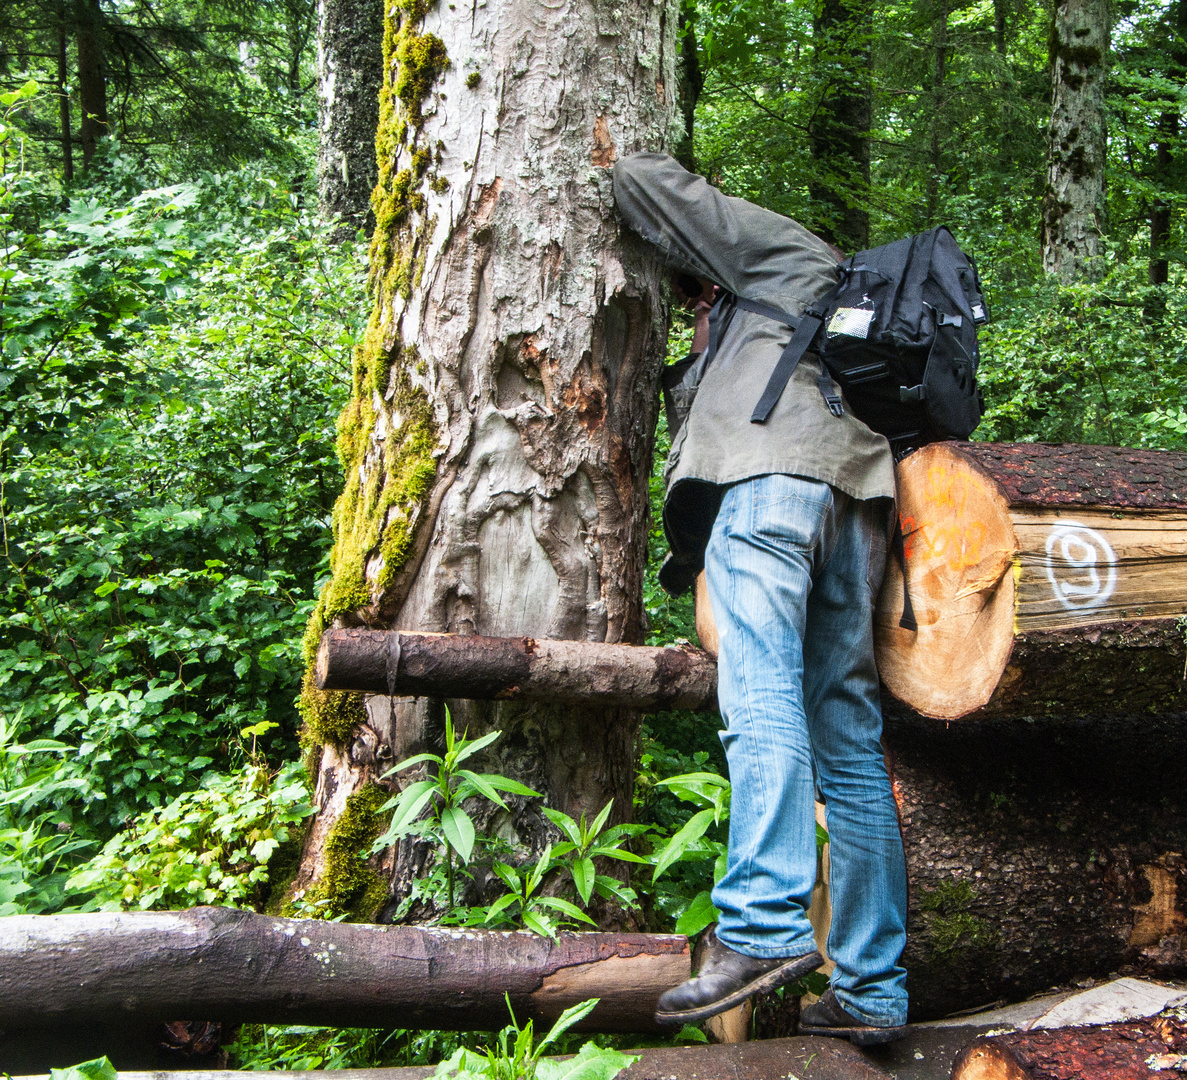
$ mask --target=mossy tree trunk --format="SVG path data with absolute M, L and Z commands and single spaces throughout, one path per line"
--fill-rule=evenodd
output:
M 1052 113 L 1048 131 L 1048 183 L 1043 206 L 1043 260 L 1045 270 L 1068 282 L 1081 275 L 1098 253 L 1105 215 L 1105 180 L 1106 124 L 1104 106 L 1104 84 L 1110 39 L 1109 0 L 1056 0 L 1049 44 L 1052 85 Z
M 383 73 L 382 44 L 383 0 L 318 0 L 318 98 L 319 144 L 318 160 L 319 210 L 325 218 L 343 218 L 345 233 L 372 225 L 370 197 L 376 181 L 375 134 L 378 118 L 378 95 Z
M 621 154 L 667 146 L 673 133 L 676 5 L 672 0 L 552 0 L 542 3 L 490 0 L 480 6 L 396 0 L 385 17 L 372 258 L 373 312 L 365 340 L 355 356 L 354 393 L 338 425 L 347 483 L 334 512 L 333 574 L 309 625 L 307 658 L 328 625 L 622 642 L 641 640 L 649 474 L 666 323 L 659 264 L 616 223 L 609 168 Z M 308 680 L 301 707 L 317 769 L 316 815 L 294 888 L 368 919 L 391 882 L 398 899 L 424 865 L 424 851 L 388 852 L 369 880 L 335 884 L 360 864 L 338 867 L 334 844 L 339 835 L 372 836 L 381 824 L 367 795 L 394 761 L 440 743 L 444 714 L 441 702 L 318 692 Z M 450 702 L 458 730 L 505 732 L 478 767 L 517 777 L 567 814 L 595 813 L 612 797 L 619 821 L 630 814 L 638 717 L 629 710 L 531 704 Z M 549 828 L 535 807 L 518 806 L 513 816 L 485 822 L 513 842 L 539 847 Z

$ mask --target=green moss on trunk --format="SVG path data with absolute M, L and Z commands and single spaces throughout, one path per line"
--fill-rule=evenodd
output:
M 443 41 L 418 30 L 429 5 L 422 0 L 401 0 L 385 14 L 383 51 L 385 75 L 376 140 L 378 181 L 371 199 L 376 221 L 370 256 L 372 315 L 353 359 L 353 395 L 339 418 L 337 448 L 347 479 L 333 511 L 334 544 L 330 561 L 331 576 L 309 621 L 304 642 L 305 661 L 310 672 L 320 636 L 337 616 L 369 607 L 393 581 L 411 553 L 418 514 L 436 478 L 438 432 L 426 394 L 411 379 L 420 362 L 414 343 L 404 343 L 391 323 L 396 298 L 408 296 L 419 278 L 435 220 L 425 217 L 424 185 L 437 186 L 431 149 L 417 146 L 423 126 L 421 104 L 449 62 Z M 363 715 L 361 695 L 319 692 L 307 673 L 299 707 L 307 728 L 307 740 L 344 744 Z M 386 413 L 386 432 L 381 439 L 376 433 L 378 411 Z M 368 580 L 367 563 L 378 553 L 378 570 Z

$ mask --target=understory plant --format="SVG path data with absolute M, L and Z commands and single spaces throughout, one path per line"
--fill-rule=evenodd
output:
M 571 1027 L 589 1015 L 599 1002 L 598 998 L 589 999 L 564 1011 L 544 1038 L 536 1043 L 531 1019 L 521 1028 L 516 1020 L 507 995 L 507 1004 L 513 1023 L 501 1031 L 494 1042 L 482 1052 L 462 1048 L 437 1066 L 435 1077 L 451 1080 L 610 1080 L 639 1058 L 617 1050 L 602 1048 L 591 1042 L 585 1042 L 576 1055 L 563 1061 L 552 1061 L 542 1058 L 543 1052 Z
M 451 910 L 455 907 L 454 854 L 465 864 L 469 862 L 475 846 L 476 830 L 472 819 L 462 805 L 466 799 L 481 796 L 504 810 L 508 807 L 499 792 L 539 798 L 539 793 L 512 779 L 496 774 L 480 774 L 461 767 L 464 762 L 499 738 L 502 731 L 494 731 L 474 740 L 456 736 L 450 713 L 446 710 L 444 755 L 421 753 L 400 762 L 386 773 L 385 777 L 422 764 L 435 766 L 436 777 L 411 783 L 379 809 L 393 811 L 388 830 L 373 843 L 372 852 L 380 851 L 407 834 L 431 838 L 444 847 L 448 905 Z
M 274 725 L 263 721 L 242 730 L 241 739 L 252 741 L 243 768 L 237 773 L 210 773 L 203 785 L 141 815 L 106 844 L 100 854 L 76 871 L 65 884 L 69 892 L 92 896 L 85 907 L 110 910 L 183 908 L 199 904 L 257 905 L 269 880 L 269 862 L 279 847 L 296 838 L 298 827 L 312 811 L 306 777 L 301 762 L 288 762 L 274 773 L 257 747 L 257 738 Z

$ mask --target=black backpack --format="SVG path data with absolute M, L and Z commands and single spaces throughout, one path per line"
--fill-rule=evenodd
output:
M 804 352 L 814 344 L 830 376 L 842 387 L 855 415 L 875 431 L 888 437 L 897 459 L 916 447 L 942 439 L 967 439 L 979 423 L 983 403 L 975 380 L 979 357 L 976 327 L 989 320 L 987 306 L 973 259 L 962 252 L 948 228 L 938 228 L 857 254 L 839 266 L 840 281 L 824 300 L 798 320 L 765 305 L 734 297 L 733 304 L 767 315 L 795 329 L 752 414 L 751 422 L 765 423 Z M 841 416 L 842 403 L 827 379 L 821 379 L 821 390 L 832 412 Z
M 988 321 L 988 310 L 974 261 L 960 249 L 949 229 L 941 227 L 857 254 L 839 266 L 840 281 L 824 299 L 798 319 L 772 306 L 729 294 L 722 295 L 710 316 L 710 338 L 705 350 L 686 373 L 689 361 L 665 373 L 664 385 L 669 405 L 669 417 L 686 415 L 701 374 L 712 360 L 737 307 L 763 315 L 794 329 L 751 415 L 751 423 L 765 423 L 805 352 L 814 346 L 824 362 L 819 387 L 831 411 L 839 418 L 845 408 L 832 382 L 840 384 L 856 417 L 887 438 L 897 461 L 917 447 L 943 439 L 967 439 L 979 423 L 984 405 L 975 379 L 978 363 L 977 326 Z M 904 577 L 905 608 L 901 626 L 916 628 Z M 901 530 L 896 526 L 894 544 L 903 559 Z

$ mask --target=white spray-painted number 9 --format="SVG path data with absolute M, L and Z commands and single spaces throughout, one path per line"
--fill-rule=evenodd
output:
M 1046 541 L 1046 570 L 1055 598 L 1066 608 L 1071 610 L 1092 608 L 1102 605 L 1114 591 L 1116 583 L 1116 556 L 1110 544 L 1102 534 L 1078 522 L 1066 520 L 1053 528 Z

